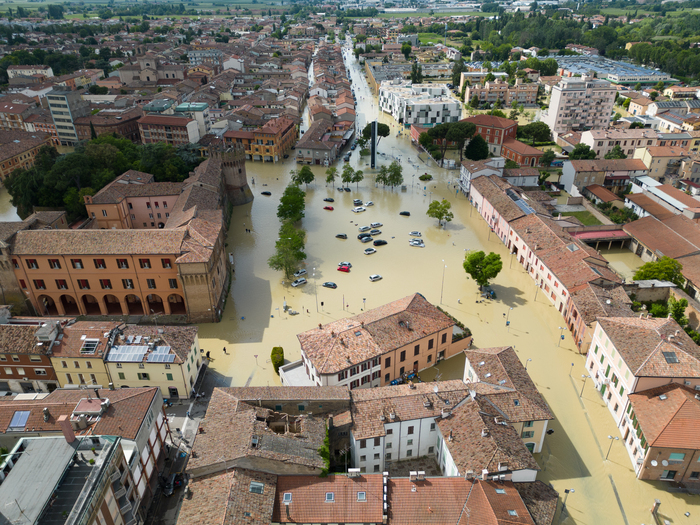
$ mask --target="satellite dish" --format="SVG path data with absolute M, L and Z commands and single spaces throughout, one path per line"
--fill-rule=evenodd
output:
M 668 466 L 668 461 L 666 460 L 662 460 L 662 465 L 664 466 Z
M 652 460 L 651 463 L 652 466 L 656 467 L 658 464 L 659 463 L 655 460 Z
M 435 385 L 433 389 L 434 393 L 436 393 L 437 394 L 439 390 L 439 389 L 438 385 Z

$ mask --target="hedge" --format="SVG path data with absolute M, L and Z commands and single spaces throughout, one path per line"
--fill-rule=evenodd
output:
M 279 367 L 284 364 L 284 351 L 282 347 L 273 347 L 271 354 L 271 361 L 274 367 L 275 373 L 279 374 Z

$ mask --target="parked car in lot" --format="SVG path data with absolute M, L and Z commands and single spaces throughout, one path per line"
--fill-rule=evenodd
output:
M 383 226 L 383 224 L 379 222 L 374 222 L 369 225 L 373 228 L 378 228 Z
M 341 233 L 342 234 L 338 234 L 334 237 L 341 239 L 347 239 L 347 234 Z
M 412 231 L 408 234 L 411 236 L 416 237 L 420 237 L 422 236 L 421 232 L 417 231 Z
M 361 207 L 356 207 L 351 210 L 355 213 L 360 213 L 366 211 L 366 208 L 359 206 Z
M 347 266 L 339 266 L 337 270 L 341 272 L 348 273 L 350 272 L 350 268 Z
M 324 202 L 332 202 L 330 203 L 334 202 L 334 199 L 333 198 L 323 198 Z
M 300 269 L 294 273 L 294 277 L 299 277 L 307 274 L 307 270 L 305 269 Z
M 334 209 L 334 207 L 330 206 L 324 206 L 323 210 L 333 211 Z
M 378 281 L 382 279 L 382 276 L 378 274 L 374 274 L 369 276 L 369 280 L 372 282 L 374 282 Z
M 363 243 L 372 242 L 372 240 L 373 240 L 371 236 L 367 236 L 360 239 L 361 242 Z
M 303 285 L 307 283 L 307 279 L 303 277 L 300 278 L 296 280 L 291 283 L 292 287 L 297 287 Z
M 361 232 L 366 232 L 370 230 L 371 228 L 368 226 L 363 226 L 357 229 Z
M 376 253 L 376 249 L 372 248 L 368 248 L 364 250 L 364 252 L 366 255 L 370 255 Z
M 414 239 L 410 241 L 409 240 L 409 245 L 413 247 L 419 247 L 423 248 L 426 246 L 425 245 L 423 241 L 419 239 Z
M 373 242 L 374 246 L 381 246 L 386 245 L 389 243 L 385 240 L 383 240 L 379 239 L 381 240 L 376 240 Z
M 338 264 L 339 267 L 343 266 L 347 266 L 348 268 L 352 268 L 352 264 L 351 263 L 346 261 L 343 261 L 339 263 Z
M 374 206 L 374 203 L 372 201 L 368 201 L 364 203 L 364 206 L 368 207 L 373 206 Z
M 261 194 L 265 196 L 271 196 L 271 192 L 269 191 L 263 191 Z
M 371 231 L 370 229 L 370 234 L 374 236 L 375 235 L 380 235 L 382 233 L 381 230 L 377 229 L 372 229 Z
M 410 216 L 410 212 L 406 211 L 401 211 L 400 214 L 402 216 Z
M 336 283 L 332 282 L 324 282 L 322 285 L 322 286 L 327 288 L 336 289 L 337 287 Z

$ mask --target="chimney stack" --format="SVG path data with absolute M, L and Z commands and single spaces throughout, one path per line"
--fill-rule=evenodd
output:
M 58 422 L 60 427 L 67 442 L 68 443 L 72 443 L 77 439 L 71 425 L 69 416 L 65 415 L 62 415 L 58 418 Z

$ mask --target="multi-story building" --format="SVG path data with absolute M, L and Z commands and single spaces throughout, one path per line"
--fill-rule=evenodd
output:
M 379 92 L 379 106 L 381 110 L 392 115 L 397 122 L 409 128 L 412 124 L 428 127 L 443 123 L 450 123 L 459 121 L 462 111 L 460 101 L 450 96 L 449 91 L 445 86 L 437 84 L 413 84 L 409 81 L 397 79 L 382 82 Z
M 158 58 L 151 54 L 148 54 L 137 58 L 135 63 L 124 65 L 118 69 L 119 77 L 121 82 L 131 87 L 143 87 L 145 86 L 154 87 L 159 84 L 173 85 L 186 79 L 186 72 L 187 66 L 176 64 L 168 64 L 164 63 Z
M 22 439 L 0 463 L 3 474 L 0 478 L 0 500 L 14 503 L 3 510 L 3 518 L 9 523 L 45 523 L 60 522 L 83 523 L 102 523 L 136 525 L 133 509 L 134 495 L 137 489 L 126 458 L 124 448 L 126 444 L 119 436 L 92 436 L 88 438 L 76 438 L 68 421 L 64 419 L 65 437 L 35 437 Z M 33 480 L 30 488 L 27 479 Z
M 485 82 L 488 75 L 491 74 L 498 80 L 508 80 L 508 74 L 504 72 L 492 72 L 482 69 L 478 71 L 465 71 L 461 73 L 459 89 L 460 93 L 461 93 L 465 86 L 481 84 Z
M 143 116 L 143 111 L 138 107 L 133 107 L 125 110 L 119 109 L 104 109 L 95 114 L 75 119 L 74 123 L 79 140 L 89 140 L 96 136 L 115 133 L 124 137 L 136 143 L 140 143 L 141 141 L 138 124 L 138 120 Z
M 492 175 L 502 176 L 505 163 L 505 159 L 498 157 L 487 159 L 480 161 L 474 161 L 466 160 L 462 161 L 460 171 L 460 187 L 465 194 L 469 194 L 471 187 L 471 183 L 476 177 Z
M 55 321 L 43 324 L 35 323 L 25 325 L 17 324 L 0 324 L 0 348 L 3 353 L 0 356 L 0 390 L 18 392 L 50 392 L 57 388 L 59 384 L 48 354 L 59 333 L 59 328 Z
M 296 145 L 296 163 L 330 166 L 337 158 L 342 145 L 340 141 L 327 140 L 327 136 L 333 128 L 333 124 L 323 119 L 313 120 L 313 122 Z
M 657 146 L 659 135 L 655 130 L 638 128 L 632 129 L 623 129 L 609 128 L 607 129 L 600 129 L 588 130 L 581 133 L 581 138 L 580 142 L 589 146 L 591 150 L 595 151 L 597 159 L 602 159 L 618 145 L 628 157 L 632 157 L 636 148 L 646 146 Z
M 94 195 L 85 197 L 85 204 L 88 215 L 94 219 L 99 229 L 141 229 L 164 228 L 175 208 L 177 200 L 185 188 L 185 183 L 157 182 L 152 174 L 130 170 L 117 178 Z
M 622 159 L 578 160 L 565 161 L 560 179 L 566 191 L 573 196 L 580 196 L 584 188 L 596 184 L 601 186 L 613 192 L 620 192 L 626 189 L 632 179 L 647 175 L 648 171 L 646 166 L 640 159 Z
M 0 103 L 0 130 L 7 131 L 24 131 L 29 130 L 25 121 L 40 110 L 28 104 L 17 103 L 13 102 Z
M 217 74 L 223 69 L 223 62 L 224 56 L 222 50 L 215 48 L 195 47 L 187 52 L 187 55 L 189 64 L 194 66 L 201 65 L 208 65 L 214 67 Z
M 202 360 L 197 333 L 198 329 L 194 326 L 153 326 L 128 325 L 117 331 L 111 341 L 111 347 L 103 357 L 112 385 L 116 388 L 127 388 L 144 385 L 159 387 L 163 398 L 188 399 L 202 365 Z
M 552 90 L 549 109 L 543 120 L 550 128 L 555 135 L 572 131 L 579 131 L 606 128 L 609 124 L 615 97 L 616 89 L 610 82 L 590 78 L 586 76 L 563 78 Z
M 111 383 L 104 359 L 109 350 L 115 329 L 119 326 L 118 322 L 103 321 L 99 322 L 89 321 L 80 321 L 70 324 L 63 323 L 59 325 L 61 337 L 56 341 L 51 350 L 49 357 L 56 374 L 59 383 L 62 388 L 71 388 L 76 386 L 96 388 L 105 388 Z
M 26 130 L 33 133 L 46 133 L 50 135 L 52 139 L 52 145 L 60 145 L 60 140 L 52 117 L 49 111 L 43 108 L 40 113 L 32 114 L 28 116 L 25 122 Z
M 54 76 L 53 70 L 50 66 L 42 65 L 9 65 L 7 68 L 7 72 L 8 78 L 27 77 L 39 75 L 49 78 Z
M 227 131 L 224 135 L 225 144 L 231 144 L 235 143 L 242 144 L 245 149 L 247 160 L 270 162 L 278 162 L 288 155 L 298 138 L 298 127 L 291 119 L 284 117 L 279 117 L 268 122 L 253 131 Z
M 544 153 L 543 151 L 517 140 L 517 139 L 508 138 L 502 143 L 501 156 L 516 163 L 520 166 L 525 167 L 533 167 L 538 166 Z
M 60 91 L 54 90 L 46 96 L 49 108 L 61 145 L 66 146 L 73 146 L 81 139 L 78 135 L 75 125 L 75 120 L 81 117 L 87 117 L 90 113 L 90 105 L 88 101 L 82 99 L 80 93 L 76 91 Z
M 477 96 L 480 104 L 493 104 L 500 100 L 505 106 L 510 106 L 514 101 L 518 104 L 529 105 L 536 104 L 539 84 L 533 83 L 526 83 L 518 78 L 512 87 L 508 82 L 501 80 L 497 80 L 467 87 L 465 93 L 465 101 L 471 101 L 474 96 Z
M 208 104 L 203 102 L 195 103 L 187 103 L 182 103 L 175 107 L 174 111 L 176 116 L 185 117 L 194 119 L 197 123 L 200 138 L 209 133 L 212 124 L 211 123 Z
M 294 385 L 348 385 L 352 389 L 360 387 L 365 388 L 388 385 L 394 380 L 429 367 L 462 351 L 470 345 L 471 337 L 466 337 L 457 341 L 451 341 L 455 321 L 430 304 L 421 294 L 417 293 L 348 319 L 343 319 L 297 335 L 301 346 L 301 360 L 280 369 L 283 384 Z
M 681 384 L 700 391 L 700 350 L 674 320 L 669 318 L 653 318 L 643 315 L 639 317 L 598 318 L 586 360 L 586 368 L 621 432 L 626 435 L 632 425 L 628 395 L 671 383 Z M 632 458 L 635 463 L 644 454 L 641 449 Z
M 648 171 L 648 176 L 662 183 L 677 181 L 680 177 L 680 170 L 682 162 L 691 156 L 690 152 L 679 147 L 663 146 L 642 146 L 635 149 L 634 154 L 634 159 L 639 159 L 646 167 Z
M 679 383 L 672 383 L 629 395 L 629 400 L 631 409 L 629 413 L 630 424 L 625 432 L 624 442 L 638 479 L 695 484 L 700 480 L 700 449 L 696 433 L 689 430 L 700 425 L 700 397 L 697 391 Z
M 142 117 L 137 121 L 141 138 L 141 142 L 144 144 L 163 142 L 175 146 L 192 143 L 197 143 L 201 138 L 197 121 L 191 118 L 183 117 L 160 115 L 147 115 Z
M 51 135 L 44 133 L 30 133 L 19 131 L 0 131 L 0 180 L 5 180 L 15 169 L 27 169 L 33 166 L 35 158 L 41 147 L 45 145 L 51 146 Z
M 500 156 L 504 141 L 508 139 L 515 139 L 517 128 L 517 122 L 509 119 L 495 116 L 482 114 L 467 118 L 459 122 L 472 122 L 476 127 L 476 134 L 479 134 L 488 144 L 490 153 L 495 156 Z

